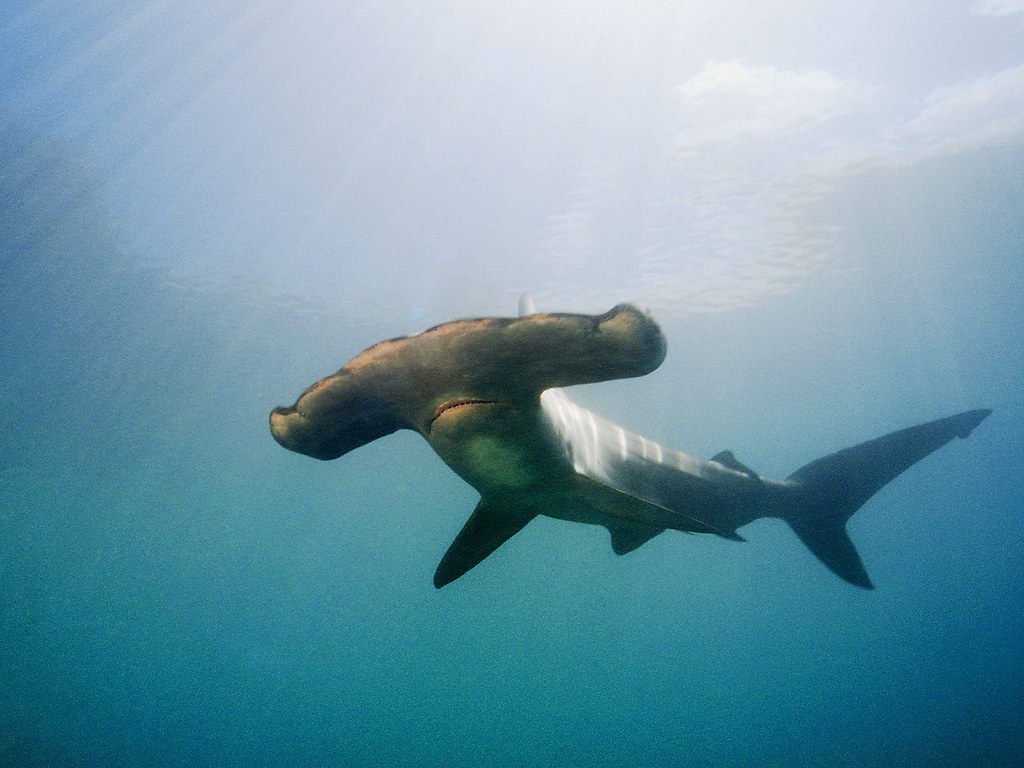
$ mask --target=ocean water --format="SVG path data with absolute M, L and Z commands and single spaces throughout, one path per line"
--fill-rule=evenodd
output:
M 1020 3 L 883 5 L 810 11 L 772 2 L 756 14 L 733 2 L 702 10 L 675 4 L 389 4 L 358 9 L 323 3 L 97 3 L 86 9 L 23 1 L 0 10 L 0 451 L 0 764 L 7 766 L 1016 766 L 1024 746 L 1024 214 L 1024 57 Z M 854 516 L 849 529 L 877 589 L 865 592 L 835 579 L 778 520 L 744 527 L 745 544 L 669 531 L 624 558 L 612 554 L 606 530 L 539 518 L 461 580 L 435 591 L 432 572 L 478 498 L 413 432 L 397 433 L 326 464 L 282 450 L 269 435 L 267 414 L 374 342 L 462 316 L 512 315 L 524 291 L 544 310 L 600 312 L 625 299 L 652 310 L 670 344 L 666 362 L 650 376 L 571 389 L 576 401 L 658 442 L 706 457 L 727 448 L 762 475 L 781 478 L 813 458 L 896 429 L 979 406 L 995 410 L 967 441 L 956 440 L 897 478 Z

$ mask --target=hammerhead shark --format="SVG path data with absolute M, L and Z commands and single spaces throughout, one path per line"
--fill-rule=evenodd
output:
M 480 501 L 440 562 L 433 579 L 438 589 L 464 575 L 539 515 L 606 527 L 615 554 L 627 554 L 665 530 L 712 534 L 743 542 L 738 529 L 759 518 L 782 518 L 823 564 L 849 583 L 869 590 L 874 587 L 846 530 L 847 521 L 874 494 L 903 471 L 956 437 L 966 438 L 992 411 L 982 408 L 906 428 L 814 460 L 781 481 L 762 477 L 725 450 L 706 460 L 661 446 L 572 403 L 561 387 L 646 375 L 661 365 L 668 347 L 656 321 L 631 304 L 620 304 L 603 314 L 536 313 L 525 296 L 517 318 L 486 318 L 452 321 L 415 335 L 388 340 L 368 348 L 337 371 L 307 388 L 293 406 L 273 408 L 269 418 L 272 435 L 285 449 L 328 461 L 402 428 L 418 431 L 447 465 L 480 493 Z

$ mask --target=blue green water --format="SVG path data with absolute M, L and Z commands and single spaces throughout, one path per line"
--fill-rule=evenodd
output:
M 873 62 L 854 59 L 856 32 L 899 20 L 864 18 L 802 57 L 788 47 L 804 27 L 835 29 L 821 17 L 761 33 L 756 18 L 694 51 L 677 12 L 650 2 L 644 11 L 480 7 L 341 11 L 321 4 L 102 4 L 72 12 L 47 3 L 13 3 L 1 13 L 0 199 L 0 764 L 15 766 L 1014 766 L 1024 745 L 1024 386 L 1024 130 L 1013 107 L 1021 97 L 1021 48 L 976 4 L 960 62 L 937 59 L 929 73 L 886 59 L 893 34 L 876 36 Z M 461 316 L 510 315 L 524 290 L 545 310 L 600 312 L 625 299 L 653 309 L 670 343 L 667 361 L 650 377 L 573 389 L 577 401 L 659 442 L 707 457 L 727 447 L 764 476 L 783 477 L 812 458 L 898 428 L 980 406 L 995 410 L 967 441 L 955 441 L 899 477 L 855 515 L 849 528 L 877 589 L 865 593 L 834 578 L 779 521 L 748 525 L 745 544 L 668 532 L 624 558 L 612 554 L 605 530 L 540 518 L 457 583 L 435 591 L 432 571 L 478 498 L 414 433 L 398 433 L 328 464 L 286 452 L 269 437 L 267 414 L 374 342 Z M 790 109 L 784 114 L 752 101 L 744 83 Z M 883 87 L 887 71 L 903 77 L 882 98 L 852 81 Z M 749 66 L 703 67 L 745 53 Z M 948 22 L 940 22 L 927 43 L 938 50 Z M 835 64 L 833 78 L 803 76 Z M 832 122 L 810 119 L 809 102 Z

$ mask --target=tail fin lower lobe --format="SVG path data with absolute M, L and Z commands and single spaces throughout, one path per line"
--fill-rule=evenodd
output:
M 897 431 L 815 460 L 790 475 L 790 501 L 780 513 L 808 548 L 831 570 L 849 583 L 868 589 L 874 588 L 859 556 L 846 531 L 846 522 L 873 495 L 902 472 L 956 437 L 965 438 L 992 412 L 986 409 L 978 409 Z

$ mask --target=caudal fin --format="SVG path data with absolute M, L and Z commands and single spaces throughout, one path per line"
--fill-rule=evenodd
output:
M 818 459 L 797 470 L 788 479 L 791 485 L 786 494 L 789 501 L 779 513 L 809 549 L 837 575 L 854 585 L 869 589 L 874 588 L 860 558 L 846 531 L 846 522 L 872 495 L 905 470 L 956 437 L 965 438 L 992 412 L 987 409 L 978 409 L 897 431 Z

